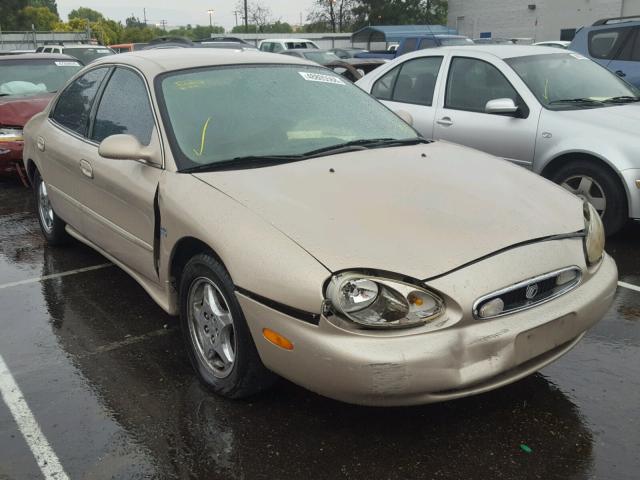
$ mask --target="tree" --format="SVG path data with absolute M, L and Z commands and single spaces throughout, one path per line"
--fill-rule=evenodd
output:
M 307 20 L 315 24 L 320 24 L 324 23 L 332 32 L 348 30 L 351 24 L 353 8 L 357 5 L 355 0 L 316 0 L 314 8 L 308 17 Z
M 358 0 L 358 4 L 353 8 L 353 12 L 356 18 L 355 22 L 357 27 L 368 25 L 384 24 L 391 25 L 396 24 L 400 25 L 405 24 L 445 24 L 447 17 L 447 0 Z
M 52 12 L 46 7 L 41 7 L 27 6 L 18 13 L 18 27 L 24 29 L 31 29 L 32 24 L 36 30 L 45 31 L 50 31 L 54 29 L 56 25 L 60 20 L 58 16 Z
M 71 11 L 68 16 L 69 20 L 76 19 L 76 18 L 85 19 L 91 22 L 97 22 L 105 18 L 100 12 L 99 12 L 90 8 L 83 7 L 79 7 L 79 8 Z
M 145 23 L 140 21 L 139 17 L 136 17 L 132 15 L 131 17 L 127 17 L 125 21 L 125 24 L 127 28 L 131 28 L 133 27 L 138 28 L 142 28 L 147 27 Z
M 28 0 L 2 0 L 0 3 L 0 27 L 5 31 L 15 30 L 19 29 L 18 22 L 19 24 L 18 18 L 19 12 L 28 5 Z
M 249 29 L 249 31 L 256 31 L 263 32 L 266 26 L 272 23 L 274 23 L 272 11 L 267 7 L 255 1 L 248 4 L 248 23 L 254 27 Z M 244 11 L 244 0 L 239 0 L 236 6 L 236 11 Z
M 50 10 L 54 14 L 58 17 L 59 15 L 57 7 L 57 4 L 55 0 L 28 0 L 29 6 L 38 7 L 44 7 Z

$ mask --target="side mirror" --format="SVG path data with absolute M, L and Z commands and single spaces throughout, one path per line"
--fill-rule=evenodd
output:
M 403 110 L 397 110 L 399 111 L 395 111 L 396 115 L 399 117 L 409 125 L 413 125 L 414 120 L 411 114 Z
M 127 134 L 115 134 L 106 138 L 100 143 L 98 152 L 100 156 L 111 159 L 126 160 L 142 160 L 156 165 L 160 164 L 157 154 L 154 148 L 150 146 L 143 146 L 135 136 Z
M 492 114 L 513 114 L 517 112 L 519 108 L 511 98 L 502 98 L 498 99 L 494 99 L 487 102 L 485 106 L 485 113 Z

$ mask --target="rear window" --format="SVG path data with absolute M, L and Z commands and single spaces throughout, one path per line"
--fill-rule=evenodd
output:
M 315 45 L 309 42 L 288 42 L 286 43 L 287 49 L 313 49 L 317 48 Z
M 63 53 L 74 57 L 79 59 L 86 65 L 102 57 L 115 54 L 115 52 L 107 47 L 85 48 L 65 48 Z
M 63 58 L 58 60 L 46 59 L 21 60 L 15 59 L 0 62 L 0 96 L 19 95 L 29 95 L 47 92 L 54 92 L 58 90 L 77 72 L 83 67 L 77 60 Z
M 617 29 L 598 30 L 590 32 L 588 37 L 589 43 L 589 52 L 592 57 L 598 59 L 613 59 L 621 48 L 631 30 L 627 28 L 615 28 Z

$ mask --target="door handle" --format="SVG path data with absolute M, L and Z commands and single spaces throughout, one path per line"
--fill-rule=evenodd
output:
M 625 77 L 626 75 L 626 73 L 621 70 L 618 70 L 614 73 L 620 77 Z
M 438 125 L 449 126 L 453 125 L 453 122 L 450 117 L 444 117 L 436 121 L 436 123 L 440 124 Z
M 91 179 L 93 179 L 94 178 L 91 164 L 86 160 L 81 158 L 80 163 L 80 169 L 83 175 Z

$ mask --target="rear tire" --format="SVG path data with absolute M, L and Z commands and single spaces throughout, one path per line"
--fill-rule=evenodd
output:
M 228 272 L 212 255 L 204 253 L 195 256 L 186 264 L 180 279 L 180 321 L 183 338 L 192 364 L 199 378 L 209 389 L 222 396 L 236 399 L 250 396 L 268 388 L 274 383 L 277 377 L 264 366 L 260 358 L 239 303 L 234 293 L 235 289 Z
M 64 244 L 68 242 L 70 238 L 65 229 L 65 222 L 57 216 L 50 202 L 47 185 L 41 177 L 37 169 L 33 176 L 33 183 L 34 189 L 36 210 L 42 233 L 48 244 L 55 246 Z
M 554 173 L 551 179 L 569 191 L 590 202 L 601 215 L 607 236 L 613 235 L 622 229 L 628 220 L 628 210 L 627 199 L 624 188 L 620 183 L 619 179 L 604 166 L 590 160 L 574 160 L 564 165 Z

